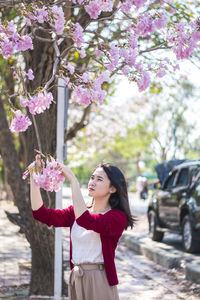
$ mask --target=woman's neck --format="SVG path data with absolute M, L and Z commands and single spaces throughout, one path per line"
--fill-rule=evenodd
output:
M 103 212 L 108 210 L 112 208 L 111 207 L 109 204 L 107 198 L 106 201 L 101 200 L 101 201 L 94 200 L 94 204 L 93 202 L 92 208 L 93 212 Z

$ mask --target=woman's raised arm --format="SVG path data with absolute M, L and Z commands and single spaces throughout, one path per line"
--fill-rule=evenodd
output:
M 35 186 L 33 178 L 33 174 L 31 173 L 30 173 L 30 190 L 31 206 L 32 210 L 37 210 L 43 205 L 43 201 L 41 196 L 40 189 L 39 187 Z
M 34 166 L 32 163 L 29 167 L 30 179 L 30 190 L 31 206 L 32 210 L 38 210 L 43 204 L 43 202 L 40 191 L 40 188 L 38 187 L 34 184 L 33 175 L 33 170 Z M 40 155 L 36 155 L 35 164 L 36 165 L 38 169 L 42 168 L 42 164 L 41 160 Z
M 74 210 L 75 216 L 77 218 L 83 214 L 87 209 L 87 207 L 84 200 L 81 192 L 79 183 L 76 177 L 69 167 L 65 165 L 61 165 L 61 168 L 64 175 L 66 179 L 70 182 L 72 194 L 72 198 Z

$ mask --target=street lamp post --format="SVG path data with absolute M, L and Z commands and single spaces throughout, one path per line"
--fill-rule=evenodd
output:
M 64 88 L 65 85 L 63 80 L 59 78 L 58 82 L 57 101 L 57 130 L 56 151 L 56 155 L 58 160 L 62 163 L 66 158 L 66 148 L 64 142 L 64 132 L 67 125 L 67 120 L 68 98 L 68 92 L 66 88 Z M 62 295 L 62 228 L 55 228 L 55 243 L 54 266 L 54 300 L 60 300 Z M 56 194 L 56 202 L 55 209 L 62 209 L 62 185 L 61 188 Z

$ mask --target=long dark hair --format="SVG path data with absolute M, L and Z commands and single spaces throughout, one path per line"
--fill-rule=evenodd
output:
M 132 229 L 136 220 L 136 219 L 131 213 L 128 197 L 127 186 L 125 178 L 122 172 L 118 167 L 111 165 L 107 163 L 101 163 L 95 168 L 99 168 L 99 167 L 103 168 L 103 169 L 107 175 L 110 181 L 110 184 L 116 188 L 116 192 L 111 194 L 110 198 L 109 199 L 109 203 L 112 209 L 117 209 L 122 211 L 126 214 L 127 220 L 127 224 L 126 229 L 130 226 Z

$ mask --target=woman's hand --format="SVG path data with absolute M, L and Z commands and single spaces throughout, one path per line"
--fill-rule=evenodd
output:
M 60 163 L 60 169 L 67 180 L 68 180 L 71 184 L 72 180 L 76 179 L 76 178 L 74 174 L 69 167 L 65 165 Z
M 38 153 L 35 158 L 35 162 L 34 160 L 28 167 L 28 170 L 31 176 L 32 176 L 34 171 L 37 172 L 41 173 L 44 165 L 44 163 L 41 159 L 41 157 Z

